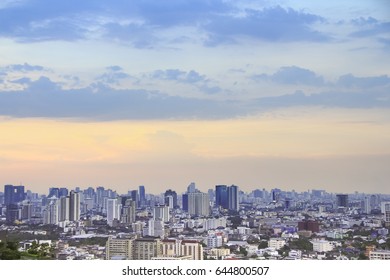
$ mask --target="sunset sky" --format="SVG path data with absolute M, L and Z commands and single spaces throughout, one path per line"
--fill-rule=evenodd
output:
M 357 1 L 330 1 L 174 0 L 170 1 L 140 0 L 86 0 L 82 1 L 26 0 L 0 0 L 0 184 L 22 184 L 32 191 L 44 193 L 51 187 L 91 187 L 103 186 L 124 193 L 145 184 L 147 192 L 160 193 L 171 187 L 181 193 L 191 181 L 204 191 L 218 184 L 237 185 L 246 192 L 256 188 L 295 190 L 322 189 L 332 192 L 390 193 L 390 5 L 387 0 Z

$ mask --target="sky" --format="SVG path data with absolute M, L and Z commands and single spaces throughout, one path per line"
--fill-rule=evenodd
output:
M 124 193 L 141 185 L 150 193 L 161 193 L 170 187 L 182 193 L 191 182 L 195 182 L 198 189 L 205 191 L 219 184 L 238 185 L 243 192 L 258 188 L 294 190 L 322 189 L 332 192 L 390 193 L 390 4 L 385 0 L 274 1 L 224 0 L 173 0 L 169 1 L 135 0 L 87 0 L 83 1 L 31 0 L 0 0 L 0 184 L 22 184 L 32 191 L 44 193 L 51 187 L 84 188 L 102 186 Z

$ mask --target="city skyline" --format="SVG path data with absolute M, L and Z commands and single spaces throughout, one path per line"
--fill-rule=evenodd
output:
M 281 188 L 299 191 L 321 189 L 333 192 L 389 193 L 390 139 L 390 55 L 390 8 L 387 1 L 301 1 L 294 3 L 283 1 L 168 1 L 163 4 L 153 1 L 110 2 L 100 1 L 46 1 L 27 0 L 0 2 L 0 16 L 3 22 L 0 32 L 0 179 L 1 184 L 23 184 L 37 193 L 55 186 L 76 187 L 103 186 L 121 191 L 145 185 L 150 193 L 160 193 L 170 188 L 183 191 L 193 180 L 203 192 L 219 184 L 236 185 L 245 191 L 257 188 Z

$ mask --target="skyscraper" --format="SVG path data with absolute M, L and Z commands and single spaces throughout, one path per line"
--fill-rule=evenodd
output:
M 238 195 L 239 191 L 237 186 L 233 185 L 229 187 L 228 188 L 228 200 L 229 198 L 228 208 L 229 210 L 238 211 L 239 209 L 239 200 Z
M 9 185 L 5 185 L 4 188 L 4 203 L 6 206 L 12 204 L 16 204 L 19 202 L 23 201 L 25 198 L 24 186 L 17 186 Z
M 119 220 L 120 216 L 120 204 L 118 204 L 118 199 L 113 198 L 109 198 L 108 200 L 107 198 L 107 208 L 106 206 L 107 212 L 107 223 L 109 226 L 113 226 L 113 221 L 116 220 L 114 219 Z
M 216 199 L 215 204 L 217 207 L 221 207 L 225 209 L 228 209 L 228 187 L 225 185 L 218 185 L 215 187 Z
M 229 187 L 225 185 L 217 185 L 216 188 L 216 204 L 214 204 L 218 207 L 221 207 L 228 210 L 238 211 L 239 209 L 238 188 L 237 186 L 233 185 Z
M 171 208 L 177 208 L 177 195 L 176 191 L 174 191 L 170 189 L 168 189 L 165 193 L 164 195 L 165 205 L 171 206 Z M 169 197 L 173 198 L 172 199 L 172 204 L 174 205 L 169 205 L 170 198 Z
M 70 203 L 69 204 L 70 199 L 69 196 L 64 196 L 59 199 L 59 221 L 61 222 L 65 221 L 69 221 Z
M 129 191 L 128 193 L 131 197 L 131 198 L 136 204 L 136 208 L 140 207 L 139 206 L 139 201 L 138 190 L 131 190 L 133 191 Z
M 69 220 L 72 221 L 78 221 L 80 218 L 81 202 L 80 197 L 80 193 L 78 192 L 72 191 L 70 192 L 69 201 L 69 205 L 70 209 L 69 214 Z
M 198 192 L 194 192 L 196 193 L 188 193 L 188 214 L 192 215 L 193 216 L 208 216 L 210 213 L 210 204 L 209 195 L 206 193 Z
M 192 193 L 196 192 L 197 188 L 196 190 L 196 186 L 194 182 L 192 182 L 192 184 L 191 182 L 187 188 L 187 193 Z
M 6 207 L 6 220 L 8 223 L 12 223 L 21 218 L 21 209 L 18 204 L 24 200 L 25 198 L 24 186 L 23 186 L 4 185 L 4 203 Z
M 143 208 L 146 204 L 146 199 L 145 188 L 142 184 L 142 186 L 139 186 L 139 207 Z
M 122 212 L 121 217 L 121 222 L 128 225 L 134 222 L 135 222 L 136 216 L 136 211 L 135 202 L 133 201 L 129 198 L 128 197 L 125 201 L 121 211 Z
M 159 206 L 155 206 L 153 209 L 153 219 L 156 220 L 160 220 L 164 222 L 169 222 L 170 216 L 169 211 L 169 207 L 165 205 L 161 205 Z
M 188 211 L 188 193 L 186 193 L 182 195 L 182 207 L 183 211 L 189 212 Z
M 336 195 L 337 201 L 337 207 L 346 207 L 344 208 L 348 207 L 348 195 L 346 194 L 338 194 Z

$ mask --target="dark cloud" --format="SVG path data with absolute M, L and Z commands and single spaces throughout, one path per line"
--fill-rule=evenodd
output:
M 301 85 L 320 86 L 324 85 L 324 81 L 323 77 L 319 76 L 313 71 L 295 66 L 284 67 L 280 68 L 277 72 L 271 75 L 263 74 L 256 75 L 251 78 L 257 81 L 271 81 L 275 83 L 287 85 Z

